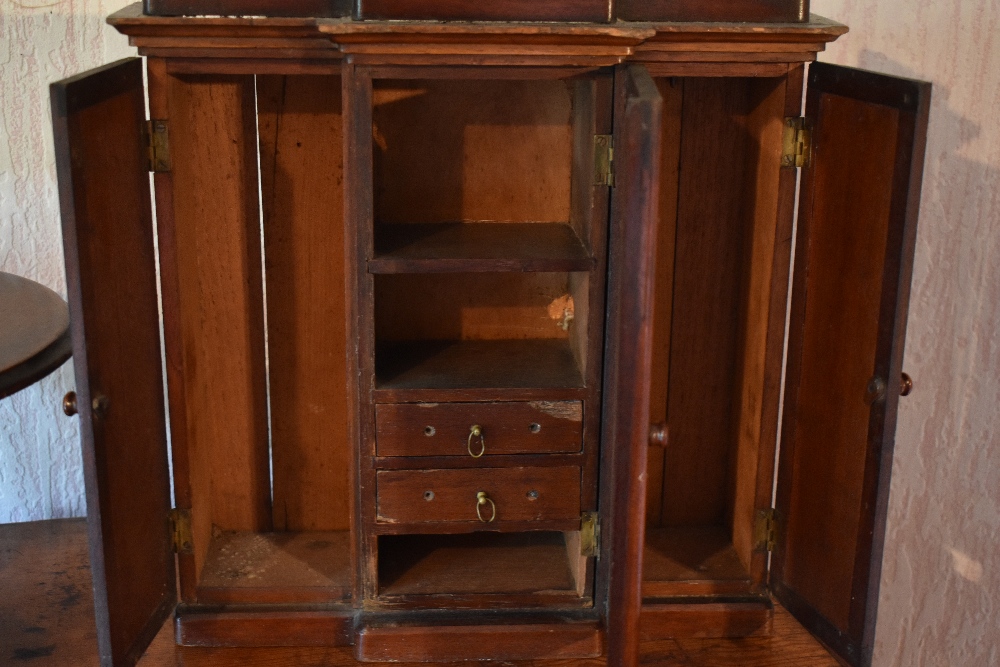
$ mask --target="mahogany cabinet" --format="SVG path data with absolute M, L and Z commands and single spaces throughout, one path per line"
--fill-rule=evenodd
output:
M 769 632 L 773 595 L 854 665 L 870 660 L 929 95 L 927 85 L 826 65 L 802 66 L 846 28 L 816 17 L 801 24 L 377 22 L 346 19 L 151 17 L 134 6 L 110 18 L 148 60 L 128 59 L 53 85 L 53 107 L 101 656 L 106 665 L 133 664 L 168 615 L 176 612 L 179 643 L 218 646 L 352 645 L 359 662 L 604 657 L 609 665 L 634 664 L 640 639 L 690 634 L 735 636 Z

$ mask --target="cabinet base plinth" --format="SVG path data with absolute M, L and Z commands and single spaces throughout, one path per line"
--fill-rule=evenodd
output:
M 355 611 L 347 610 L 342 612 L 320 611 L 206 613 L 197 611 L 179 611 L 176 620 L 176 641 L 181 646 L 242 647 L 348 646 L 354 642 Z
M 694 603 L 675 602 L 657 603 L 643 603 L 640 619 L 640 636 L 643 641 L 677 638 L 724 638 L 758 636 L 768 636 L 772 634 L 773 606 L 771 601 L 756 602 Z
M 537 624 L 460 626 L 368 625 L 358 632 L 355 645 L 355 657 L 361 662 L 440 662 L 466 660 L 578 659 L 598 657 L 602 654 L 603 636 L 598 623 L 587 621 Z

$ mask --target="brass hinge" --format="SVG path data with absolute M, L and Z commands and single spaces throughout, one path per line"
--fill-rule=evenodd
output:
M 612 135 L 595 135 L 594 140 L 594 156 L 595 161 L 594 170 L 594 185 L 615 186 L 615 178 L 613 165 L 614 159 L 613 139 Z
M 191 521 L 191 510 L 187 509 L 172 509 L 169 514 L 170 527 L 172 538 L 174 552 L 180 554 L 193 554 L 193 541 Z
M 812 131 L 811 124 L 807 118 L 801 117 L 785 118 L 784 125 L 782 163 L 782 167 L 807 167 L 811 164 L 812 148 Z
M 598 557 L 600 549 L 600 526 L 599 517 L 596 512 L 584 512 L 581 517 L 580 542 L 581 556 L 586 557 Z
M 772 509 L 758 511 L 755 518 L 754 533 L 754 548 L 758 550 L 773 551 L 777 540 L 778 528 L 777 524 L 778 520 L 776 510 Z
M 154 172 L 169 172 L 171 168 L 171 161 L 169 144 L 168 123 L 164 120 L 148 120 L 145 129 L 148 157 L 148 170 Z

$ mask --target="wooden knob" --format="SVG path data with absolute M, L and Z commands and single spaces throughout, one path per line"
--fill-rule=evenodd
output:
M 669 435 L 668 427 L 665 421 L 650 425 L 649 438 L 649 446 L 667 447 Z
M 62 410 L 66 416 L 73 416 L 78 413 L 77 404 L 77 396 L 75 391 L 69 391 L 64 397 L 62 401 Z
M 908 396 L 912 391 L 913 387 L 913 383 L 912 379 L 908 374 L 904 372 L 901 377 L 900 395 L 904 397 Z

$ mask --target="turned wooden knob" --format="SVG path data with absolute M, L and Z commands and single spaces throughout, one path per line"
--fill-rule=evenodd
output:
M 913 386 L 913 382 L 911 377 L 906 373 L 902 373 L 900 391 L 900 395 L 904 397 L 908 396 L 912 392 Z
M 651 446 L 666 447 L 668 442 L 668 427 L 666 422 L 651 424 L 649 434 L 649 445 Z
M 66 416 L 73 416 L 78 413 L 77 404 L 77 394 L 73 391 L 69 391 L 64 397 L 62 401 L 62 407 L 63 411 Z

